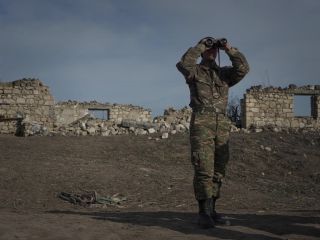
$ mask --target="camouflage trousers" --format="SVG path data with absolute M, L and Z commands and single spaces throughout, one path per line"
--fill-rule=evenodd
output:
M 207 199 L 212 197 L 219 198 L 220 196 L 220 190 L 223 178 L 225 174 L 226 165 L 229 159 L 229 146 L 230 120 L 224 115 L 211 112 L 199 113 L 201 112 L 193 112 L 190 127 L 191 158 L 194 169 L 194 179 L 193 181 L 195 196 L 197 200 Z

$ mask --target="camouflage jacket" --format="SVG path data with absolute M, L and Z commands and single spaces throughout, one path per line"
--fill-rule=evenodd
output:
M 194 110 L 203 108 L 214 109 L 213 111 L 225 113 L 227 105 L 229 88 L 239 82 L 249 71 L 249 66 L 243 54 L 239 52 L 236 48 L 232 48 L 226 52 L 232 62 L 232 66 L 224 67 L 219 67 L 214 61 L 210 62 L 206 62 L 202 61 L 199 65 L 197 61 L 201 54 L 205 49 L 204 44 L 199 44 L 194 47 L 190 48 L 182 57 L 180 62 L 176 65 L 179 71 L 183 74 L 190 89 L 190 105 Z

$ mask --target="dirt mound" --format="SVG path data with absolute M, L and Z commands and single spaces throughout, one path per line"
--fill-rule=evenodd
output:
M 320 193 L 320 136 L 315 134 L 294 134 L 264 132 L 247 134 L 234 132 L 230 140 L 231 157 L 222 191 L 222 198 L 218 202 L 218 209 L 234 219 L 236 225 L 224 230 L 220 228 L 203 234 L 194 223 L 197 207 L 193 194 L 192 184 L 193 172 L 190 162 L 190 148 L 187 134 L 179 134 L 160 141 L 149 140 L 146 136 L 76 137 L 39 137 L 19 138 L 11 136 L 0 136 L 0 207 L 2 213 L 0 219 L 0 239 L 55 239 L 59 238 L 68 239 L 78 235 L 77 227 L 73 226 L 64 234 L 56 230 L 75 221 L 85 229 L 89 226 L 91 230 L 78 239 L 99 239 L 103 232 L 112 229 L 119 229 L 109 239 L 131 238 L 136 239 L 168 239 L 173 236 L 191 239 L 201 236 L 219 239 L 280 239 L 284 236 L 293 236 L 297 239 L 317 239 L 320 235 L 319 225 Z M 125 196 L 126 200 L 118 205 L 106 205 L 87 208 L 64 201 L 57 197 L 61 192 L 80 193 L 94 190 L 101 196 Z M 296 224 L 309 227 L 287 227 Z M 41 236 L 32 238 L 22 238 L 26 236 Z M 39 228 L 32 228 L 35 223 Z M 13 229 L 20 229 L 15 234 Z M 99 232 L 97 226 L 103 227 Z M 281 221 L 285 225 L 281 229 Z M 145 230 L 152 225 L 151 230 Z

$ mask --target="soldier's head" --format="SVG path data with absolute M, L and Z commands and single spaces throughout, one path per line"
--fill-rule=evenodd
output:
M 213 60 L 215 60 L 217 55 L 217 50 L 218 52 L 217 48 L 210 48 L 208 49 L 201 54 L 203 60 L 215 61 Z

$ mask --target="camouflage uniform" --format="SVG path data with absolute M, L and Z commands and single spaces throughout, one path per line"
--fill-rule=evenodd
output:
M 225 175 L 225 170 L 229 157 L 229 147 L 228 147 L 230 127 L 230 120 L 225 116 L 228 98 L 228 92 L 229 88 L 239 82 L 249 71 L 249 66 L 244 56 L 235 47 L 225 51 L 232 63 L 232 67 L 220 67 L 213 61 L 203 61 L 197 65 L 197 60 L 206 49 L 205 45 L 200 43 L 188 50 L 177 64 L 177 68 L 184 76 L 189 87 L 191 101 L 189 106 L 193 109 L 190 128 L 191 157 L 195 172 L 194 177 L 194 186 L 195 196 L 197 200 L 207 199 L 212 197 L 218 199 L 222 180 Z

